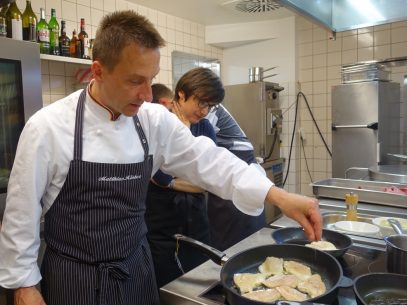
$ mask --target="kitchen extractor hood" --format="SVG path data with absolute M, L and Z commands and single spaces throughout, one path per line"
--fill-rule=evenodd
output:
M 283 5 L 288 9 L 294 10 L 297 13 L 309 18 L 333 32 L 340 32 L 365 27 L 383 24 L 403 20 L 407 20 L 407 0 L 275 0 Z

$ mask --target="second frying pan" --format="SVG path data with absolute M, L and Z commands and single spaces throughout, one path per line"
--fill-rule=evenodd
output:
M 391 273 L 370 273 L 358 277 L 355 280 L 353 288 L 356 296 L 357 302 L 359 305 L 398 304 L 405 304 L 407 301 L 407 275 Z
M 305 245 L 310 243 L 301 227 L 287 227 L 278 229 L 272 232 L 272 237 L 276 242 L 278 244 L 290 244 Z M 337 258 L 343 256 L 346 252 L 352 245 L 352 241 L 350 237 L 344 234 L 331 230 L 323 229 L 322 234 L 322 240 L 331 242 L 337 248 L 336 250 L 324 251 L 328 253 Z

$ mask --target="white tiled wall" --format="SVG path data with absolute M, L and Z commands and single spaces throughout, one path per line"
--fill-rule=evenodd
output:
M 160 65 L 161 71 L 154 81 L 163 83 L 172 88 L 172 74 L 171 53 L 175 50 L 221 60 L 222 58 L 222 50 L 205 44 L 205 33 L 204 26 L 189 20 L 183 19 L 127 1 L 121 0 L 32 0 L 32 6 L 35 13 L 40 17 L 40 7 L 45 8 L 47 21 L 49 20 L 51 8 L 55 8 L 58 21 L 62 19 L 66 20 L 67 35 L 71 37 L 74 29 L 79 30 L 80 18 L 85 18 L 86 26 L 86 30 L 92 39 L 95 35 L 97 27 L 103 15 L 116 10 L 131 9 L 136 11 L 148 18 L 156 27 L 167 43 L 166 47 L 161 49 L 161 61 Z M 79 69 L 85 69 L 89 66 L 67 63 L 61 63 L 52 61 L 42 60 L 42 74 L 43 100 L 45 105 L 50 103 L 72 92 L 81 87 L 81 85 L 76 83 L 75 76 Z M 17 0 L 17 5 L 23 13 L 26 4 L 25 0 Z
M 301 91 L 306 95 L 314 115 L 325 139 L 331 150 L 331 87 L 341 83 L 341 65 L 370 60 L 383 59 L 394 57 L 407 56 L 407 22 L 400 22 L 339 33 L 334 41 L 329 39 L 330 33 L 302 18 L 298 18 L 296 28 L 298 39 L 297 45 L 298 49 L 299 79 Z M 331 177 L 332 173 L 331 159 L 312 121 L 304 101 L 300 101 L 300 125 L 305 132 L 305 156 L 302 148 L 297 152 L 300 159 L 301 182 L 301 193 L 311 195 L 313 191 L 309 185 L 311 180 L 307 171 L 307 162 L 313 181 Z M 404 77 L 407 73 L 407 66 L 392 68 L 391 80 L 402 83 Z M 402 118 L 406 118 L 407 114 L 404 109 L 401 114 Z M 297 145 L 301 145 L 298 140 Z

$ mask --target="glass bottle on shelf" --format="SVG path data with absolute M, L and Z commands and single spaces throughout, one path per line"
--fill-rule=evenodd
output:
M 22 15 L 22 22 L 23 36 L 23 40 L 32 41 L 36 42 L 37 38 L 37 33 L 36 29 L 37 23 L 37 17 L 33 11 L 31 5 L 31 1 L 27 0 L 26 3 L 26 7 Z
M 81 58 L 82 58 L 81 53 L 81 45 L 77 35 L 76 30 L 73 30 L 72 38 L 70 42 L 70 57 Z
M 37 25 L 37 40 L 40 46 L 40 53 L 43 54 L 49 54 L 49 30 L 48 25 L 45 19 L 45 10 L 42 8 L 40 8 L 40 20 Z
M 66 34 L 66 28 L 65 21 L 63 20 L 61 20 L 61 36 L 59 36 L 59 40 L 60 54 L 62 56 L 70 56 L 70 39 Z
M 58 22 L 56 18 L 56 10 L 52 8 L 51 11 L 51 17 L 48 23 L 49 33 L 49 40 L 50 44 L 49 49 L 49 54 L 54 55 L 59 55 L 59 26 Z
M 8 9 L 8 3 L 2 6 L 0 10 L 0 37 L 7 37 L 7 32 L 6 17 L 6 13 Z
M 19 10 L 15 1 L 12 1 L 7 11 L 6 15 L 7 37 L 12 38 L 17 40 L 21 40 L 23 39 L 22 30 L 22 15 L 20 10 Z
M 87 33 L 85 30 L 85 19 L 83 18 L 81 18 L 80 27 L 81 30 L 78 36 L 81 46 L 81 52 L 82 58 L 89 59 L 90 59 L 89 52 L 89 38 Z

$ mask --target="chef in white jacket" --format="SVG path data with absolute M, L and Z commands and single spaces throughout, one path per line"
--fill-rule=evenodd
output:
M 226 199 L 231 199 L 238 209 L 250 215 L 260 215 L 264 201 L 276 205 L 288 216 L 296 220 L 303 226 L 308 237 L 315 240 L 320 238 L 322 221 L 316 200 L 289 193 L 276 187 L 256 169 L 235 157 L 225 149 L 216 147 L 209 138 L 192 136 L 190 130 L 162 106 L 143 102 L 151 100 L 151 83 L 159 71 L 160 49 L 165 42 L 151 23 L 145 18 L 132 11 L 121 11 L 106 15 L 99 26 L 94 42 L 92 70 L 94 79 L 86 89 L 78 91 L 42 109 L 30 118 L 21 135 L 8 187 L 7 202 L 0 235 L 0 287 L 14 289 L 15 304 L 79 305 L 98 304 L 159 304 L 150 252 L 146 240 L 146 227 L 144 221 L 145 200 L 148 182 L 154 173 L 160 168 L 171 175 L 184 178 Z M 40 239 L 40 217 L 44 217 L 44 235 L 47 246 L 40 272 L 37 262 Z M 34 287 L 41 280 L 41 293 Z

